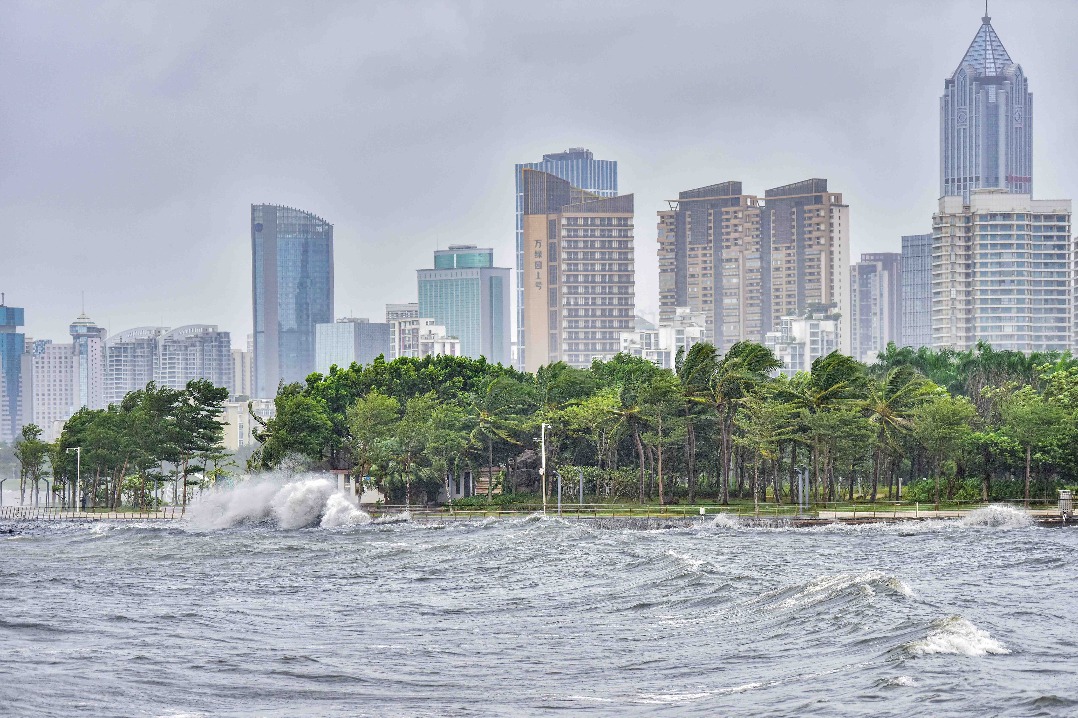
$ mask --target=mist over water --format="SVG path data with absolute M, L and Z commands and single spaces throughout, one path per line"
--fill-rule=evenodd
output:
M 325 478 L 272 476 L 206 494 L 192 506 L 188 522 L 8 523 L 0 539 L 0 715 L 269 716 L 524 716 L 535 715 L 658 716 L 1076 715 L 1073 626 L 1077 530 L 1033 526 L 1009 509 L 992 507 L 963 521 L 764 529 L 710 516 L 691 527 L 646 531 L 539 516 L 479 521 L 373 521 Z

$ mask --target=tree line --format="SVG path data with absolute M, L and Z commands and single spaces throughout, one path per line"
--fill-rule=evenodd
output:
M 127 394 L 121 402 L 100 410 L 80 409 L 66 421 L 56 442 L 42 441 L 43 429 L 33 424 L 25 425 L 12 448 L 19 472 L 20 502 L 40 504 L 42 484 L 53 491 L 56 504 L 71 507 L 116 509 L 123 505 L 141 509 L 155 508 L 166 500 L 161 492 L 171 486 L 174 502 L 185 506 L 190 490 L 226 471 L 228 455 L 222 447 L 223 427 L 220 417 L 229 391 L 202 379 L 189 382 L 183 390 L 162 387 L 150 382 L 145 388 Z
M 305 383 L 282 386 L 275 400 L 276 414 L 255 432 L 262 445 L 249 460 L 249 469 L 300 467 L 345 470 L 371 480 L 394 501 L 430 501 L 464 470 L 496 477 L 504 495 L 538 492 L 538 436 L 546 434 L 546 464 L 594 501 L 710 501 L 797 502 L 801 476 L 807 485 L 805 501 L 893 500 L 899 498 L 930 501 L 1052 498 L 1055 488 L 1075 483 L 1078 458 L 1078 362 L 1068 354 L 997 351 L 984 344 L 967 351 L 889 348 L 870 366 L 836 352 L 816 360 L 809 371 L 786 377 L 769 348 L 743 341 L 722 354 L 705 342 L 679 354 L 673 372 L 624 354 L 580 370 L 557 362 L 532 374 L 470 358 L 444 356 L 376 361 L 309 375 Z

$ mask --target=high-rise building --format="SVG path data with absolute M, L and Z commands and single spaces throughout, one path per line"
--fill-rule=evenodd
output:
M 780 325 L 785 317 L 798 317 L 810 312 L 838 315 L 838 349 L 849 355 L 852 350 L 851 296 L 849 283 L 850 247 L 849 206 L 843 203 L 841 194 L 828 191 L 827 179 L 810 179 L 766 191 L 761 221 L 761 260 L 769 270 L 765 275 L 764 298 L 770 313 L 770 320 L 765 325 L 766 332 Z
M 129 329 L 110 336 L 105 341 L 105 399 L 108 404 L 119 404 L 127 393 L 144 388 L 148 382 L 154 380 L 159 347 L 158 338 L 168 331 L 168 327 L 152 327 L 148 326 Z
M 393 359 L 404 357 L 421 358 L 433 355 L 441 355 L 460 356 L 460 340 L 447 334 L 445 326 L 437 325 L 433 318 L 407 317 L 389 321 L 390 332 L 391 354 Z
M 633 194 L 604 198 L 581 189 L 552 174 L 526 168 L 521 170 L 523 193 L 523 237 L 527 252 L 524 300 L 524 366 L 529 372 L 549 363 L 563 361 L 572 366 L 588 367 L 595 358 L 608 358 L 620 352 L 620 333 L 631 330 L 635 313 L 635 273 L 633 243 Z
M 390 357 L 390 323 L 371 323 L 367 318 L 342 318 L 333 323 L 324 323 L 316 325 L 316 371 L 328 375 L 331 365 L 344 369 L 350 367 L 353 362 L 362 365 L 369 365 L 379 356 Z
M 1072 349 L 1073 263 L 1075 248 L 1071 233 L 1071 200 L 1034 200 L 1027 194 L 1011 194 L 1003 189 L 972 190 L 968 204 L 959 196 L 941 197 L 933 222 L 932 269 L 932 345 L 966 350 L 982 340 L 998 350 L 1039 351 L 1060 351 Z
M 911 347 L 915 349 L 932 346 L 932 234 L 927 234 L 902 236 L 902 243 L 901 264 L 902 273 L 901 278 L 901 346 Z
M 898 344 L 901 340 L 902 258 L 901 253 L 863 253 L 859 262 L 851 266 L 851 293 L 852 357 L 864 362 L 871 362 L 890 343 Z
M 44 441 L 54 441 L 59 433 L 58 429 L 77 409 L 77 388 L 73 350 L 72 345 L 54 343 L 50 340 L 40 340 L 32 342 L 30 380 L 30 421 L 42 429 Z
M 842 203 L 842 195 L 828 191 L 826 179 L 811 179 L 766 191 L 764 199 L 743 193 L 741 182 L 726 182 L 680 193 L 667 210 L 659 211 L 660 320 L 669 320 L 675 307 L 684 306 L 706 314 L 708 327 L 707 338 L 724 351 L 738 341 L 760 341 L 786 317 L 798 317 L 810 312 L 838 315 L 842 350 L 850 351 L 851 307 L 849 261 L 849 207 Z
M 83 312 L 69 327 L 69 332 L 72 339 L 71 351 L 73 358 L 73 380 L 75 384 L 74 410 L 85 407 L 95 410 L 105 408 L 105 343 L 107 332 L 105 328 L 98 326 L 87 316 Z
M 230 333 L 219 331 L 217 325 L 185 325 L 166 332 L 159 337 L 154 376 L 158 385 L 182 390 L 190 380 L 203 379 L 213 382 L 214 386 L 228 389 L 231 396 L 234 389 L 234 380 Z
M 571 148 L 564 152 L 545 154 L 540 162 L 519 163 L 515 167 L 516 205 L 515 244 L 516 249 L 517 365 L 523 368 L 526 358 L 524 322 L 524 295 L 526 283 L 526 271 L 530 262 L 530 253 L 525 250 L 523 234 L 524 214 L 523 169 L 537 170 L 553 175 L 567 181 L 573 186 L 600 197 L 613 197 L 618 195 L 617 171 L 617 160 L 597 160 L 591 151 L 584 148 Z
M 1022 68 L 1013 62 L 993 28 L 989 17 L 985 16 L 973 40 L 952 76 L 945 81 L 945 89 L 940 101 L 941 131 L 941 196 L 961 196 L 968 202 L 971 190 L 981 188 L 1002 188 L 1013 193 L 1030 195 L 1032 191 L 1032 97 Z
M 677 307 L 672 320 L 660 322 L 658 326 L 639 316 L 635 317 L 634 331 L 621 333 L 621 353 L 643 358 L 662 368 L 674 370 L 678 353 L 682 351 L 687 352 L 696 344 L 705 341 L 705 316 L 703 312 L 693 312 L 687 307 Z
M 672 322 L 679 307 L 703 314 L 705 321 L 705 338 L 723 350 L 744 338 L 759 342 L 764 334 L 763 271 L 761 259 L 760 204 L 757 197 L 743 194 L 741 181 L 730 181 L 679 193 L 678 200 L 669 200 L 669 210 L 659 211 L 660 322 Z
M 21 430 L 23 419 L 23 371 L 25 367 L 26 339 L 25 334 L 19 331 L 19 327 L 24 326 L 24 308 L 7 306 L 0 297 L 0 441 L 12 442 Z
M 258 398 L 273 398 L 280 383 L 302 382 L 315 367 L 315 324 L 333 322 L 333 226 L 325 220 L 305 211 L 277 205 L 252 205 L 251 223 L 253 278 L 255 392 Z
M 395 304 L 386 304 L 386 324 L 395 320 L 419 318 L 419 307 L 418 303 L 399 303 Z
M 488 362 L 506 365 L 510 363 L 511 336 L 510 295 L 511 269 L 493 267 L 493 250 L 472 245 L 451 245 L 448 249 L 435 251 L 433 269 L 417 270 L 418 280 L 419 316 L 433 318 L 438 325 L 445 325 L 447 333 L 460 339 L 460 350 L 463 356 L 475 358 L 485 357 Z

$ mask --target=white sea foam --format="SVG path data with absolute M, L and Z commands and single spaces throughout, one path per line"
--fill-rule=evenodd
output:
M 966 619 L 959 616 L 952 616 L 936 623 L 933 631 L 924 638 L 906 645 L 907 650 L 914 655 L 947 654 L 970 656 L 984 656 L 990 654 L 1009 654 L 1009 650 L 987 632 L 977 627 Z
M 917 685 L 914 679 L 909 676 L 897 676 L 899 677 L 888 678 L 883 685 L 901 687 L 912 687 Z
M 912 598 L 914 594 L 911 588 L 901 580 L 877 570 L 871 570 L 858 573 L 842 573 L 818 577 L 800 586 L 789 596 L 775 605 L 779 609 L 794 610 L 824 602 L 840 594 L 848 589 L 856 587 L 866 597 L 874 596 L 877 588 L 884 588 L 908 598 Z
M 671 549 L 664 552 L 669 556 L 686 565 L 693 570 L 699 570 L 706 562 L 706 561 Z
M 216 488 L 197 498 L 188 508 L 189 525 L 196 530 L 222 529 L 246 523 L 271 523 L 282 529 L 295 529 L 321 525 L 325 528 L 370 522 L 370 517 L 359 509 L 353 500 L 338 491 L 335 483 L 324 477 L 306 475 L 287 479 L 273 476 L 247 479 L 228 487 Z
M 973 511 L 961 518 L 960 523 L 965 526 L 972 527 L 988 527 L 1012 529 L 1029 527 L 1033 525 L 1032 519 L 1025 511 L 1002 504 L 993 504 Z
M 710 528 L 733 529 L 740 528 L 741 524 L 737 517 L 724 513 L 719 513 L 706 525 Z

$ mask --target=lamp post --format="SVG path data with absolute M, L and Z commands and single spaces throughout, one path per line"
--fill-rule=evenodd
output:
M 546 482 L 546 462 L 545 439 L 545 433 L 546 429 L 549 425 L 546 423 L 541 423 L 541 465 L 540 469 L 542 498 L 542 509 L 545 516 L 547 509 Z
M 72 493 L 72 509 L 75 510 L 79 509 L 81 488 L 81 446 L 66 449 L 67 452 L 75 452 L 77 456 L 77 470 L 76 483 Z

